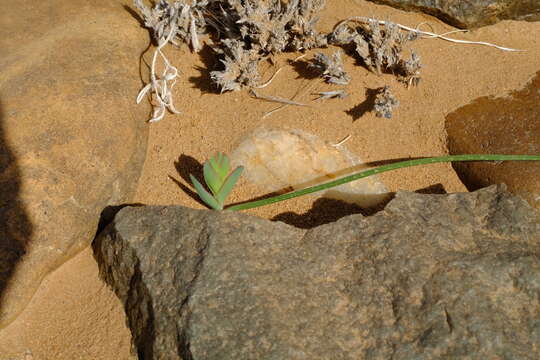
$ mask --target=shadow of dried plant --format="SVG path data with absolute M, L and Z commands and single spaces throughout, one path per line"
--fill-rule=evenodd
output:
M 301 79 L 299 78 L 310 80 L 315 79 L 320 77 L 320 76 L 319 72 L 312 67 L 310 66 L 310 62 L 308 61 L 300 60 L 294 61 L 289 59 L 288 64 L 292 66 L 295 72 L 298 74 L 297 79 Z
M 345 112 L 353 118 L 353 122 L 357 120 L 367 113 L 373 111 L 375 104 L 376 99 L 378 94 L 379 94 L 380 90 L 379 88 L 375 89 L 366 89 L 365 96 L 366 96 L 365 100 L 361 103 L 350 109 Z
M 200 72 L 200 76 L 193 76 L 188 78 L 189 82 L 194 85 L 193 87 L 198 89 L 203 93 L 207 93 L 220 94 L 220 91 L 218 87 L 213 81 L 210 76 L 211 72 L 216 66 L 216 62 L 219 61 L 213 49 L 209 46 L 205 44 L 199 52 L 199 56 L 204 66 L 196 66 L 195 69 Z

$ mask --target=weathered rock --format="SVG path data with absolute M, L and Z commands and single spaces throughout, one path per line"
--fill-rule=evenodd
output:
M 235 166 L 243 166 L 246 170 L 242 173 L 247 179 L 271 192 L 287 189 L 297 190 L 321 184 L 349 174 L 353 172 L 370 168 L 359 158 L 342 145 L 334 146 L 312 134 L 296 129 L 287 130 L 260 128 L 245 137 L 231 155 L 231 163 Z M 373 176 L 339 186 L 327 191 L 316 194 L 327 198 L 331 198 L 357 204 L 364 208 L 375 207 L 388 199 L 388 191 L 386 187 L 377 177 Z
M 102 275 L 123 301 L 140 359 L 366 359 L 505 358 L 538 359 L 540 355 L 540 217 L 524 200 L 512 196 L 501 187 L 491 187 L 472 193 L 441 195 L 398 193 L 384 210 L 371 217 L 355 215 L 307 231 L 234 212 L 214 212 L 175 207 L 148 207 L 124 208 L 93 244 Z
M 101 211 L 107 205 L 128 201 L 135 189 L 144 160 L 147 137 L 145 118 L 149 109 L 136 107 L 134 98 L 140 86 L 139 56 L 148 44 L 148 34 L 121 4 L 103 0 L 80 1 L 62 0 L 37 2 L 26 0 L 14 2 L 3 8 L 0 17 L 1 36 L 0 41 L 0 98 L 3 114 L 0 137 L 0 329 L 12 321 L 28 303 L 44 276 L 88 245 L 94 236 Z
M 461 28 L 475 28 L 496 23 L 502 20 L 515 20 L 540 21 L 540 2 L 537 0 L 449 0 L 442 1 L 438 0 L 369 0 L 374 2 L 392 6 L 406 10 L 419 11 L 435 16 L 452 25 Z
M 536 76 L 524 89 L 512 92 L 509 96 L 504 98 L 482 97 L 463 107 L 447 115 L 445 124 L 448 136 L 448 149 L 451 154 L 471 154 L 475 153 L 498 154 L 525 154 L 536 155 L 540 154 L 540 71 Z M 492 184 L 505 183 L 510 191 L 524 198 L 533 206 L 540 210 L 540 162 L 528 162 L 478 163 L 454 163 L 453 166 L 460 178 L 469 190 L 475 190 Z

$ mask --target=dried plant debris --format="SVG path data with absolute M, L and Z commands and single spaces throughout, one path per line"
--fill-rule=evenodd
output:
M 343 68 L 343 64 L 341 58 L 341 53 L 342 52 L 338 51 L 333 54 L 331 58 L 321 53 L 317 53 L 314 57 L 310 66 L 318 71 L 327 83 L 339 85 L 347 85 L 351 80 L 349 75 L 345 72 Z
M 368 19 L 368 20 L 353 27 L 346 22 L 339 24 L 330 36 L 330 43 L 343 46 L 348 45 L 353 45 L 356 53 L 369 69 L 375 73 L 380 74 L 384 71 L 391 72 L 398 75 L 399 79 L 408 84 L 418 84 L 420 78 L 419 75 L 420 66 L 419 56 L 413 52 L 410 59 L 405 59 L 403 53 L 403 47 L 406 42 L 414 40 L 417 36 L 417 32 L 403 32 L 398 25 L 391 22 L 384 22 L 384 26 L 381 26 L 378 20 Z
M 173 1 L 161 0 L 148 7 L 142 0 L 134 0 L 135 6 L 142 15 L 146 27 L 150 28 L 154 39 L 158 45 L 154 59 L 159 55 L 168 71 L 172 66 L 160 50 L 167 42 L 177 46 L 187 43 L 195 53 L 202 48 L 201 35 L 212 33 L 215 35 L 213 49 L 221 58 L 221 68 L 212 72 L 211 78 L 223 91 L 238 90 L 256 85 L 259 80 L 257 63 L 263 59 L 285 51 L 297 51 L 327 46 L 327 35 L 318 33 L 315 27 L 318 20 L 318 14 L 325 4 L 324 0 L 185 0 Z M 156 75 L 155 60 L 151 69 L 152 85 L 146 88 L 145 94 L 151 89 L 162 111 L 165 102 L 158 99 L 170 98 L 170 93 L 159 94 L 157 80 L 166 82 L 175 80 L 170 76 L 163 80 Z M 161 84 L 161 89 L 171 89 L 165 84 Z
M 319 92 L 312 95 L 316 95 L 320 96 L 314 100 L 324 100 L 331 99 L 335 98 L 342 99 L 346 98 L 349 94 L 344 91 L 346 90 L 336 90 L 334 91 L 329 91 Z
M 377 117 L 391 118 L 394 108 L 398 106 L 399 102 L 395 96 L 391 92 L 389 86 L 385 86 L 381 88 L 376 96 L 374 104 L 374 109 Z
M 291 33 L 290 47 L 292 50 L 299 51 L 325 47 L 328 45 L 327 34 L 321 34 L 314 28 L 319 19 L 318 15 L 325 5 L 325 0 L 307 0 L 305 1 L 299 1 L 297 6 L 294 8 L 296 9 L 295 16 L 292 23 L 288 24 L 290 35 Z
M 217 16 L 222 19 L 223 31 L 231 38 L 235 38 L 244 42 L 246 46 L 259 52 L 263 55 L 268 54 L 276 54 L 284 51 L 288 43 L 289 35 L 286 25 L 292 20 L 294 14 L 291 5 L 285 7 L 280 1 L 234 0 L 222 1 L 221 14 Z
M 198 52 L 201 48 L 201 43 L 199 39 L 199 35 L 206 32 L 206 22 L 204 14 L 206 8 L 209 4 L 209 0 L 193 0 L 191 5 L 187 5 L 182 1 L 177 1 L 172 4 L 166 0 L 159 0 L 152 9 L 145 5 L 142 0 L 134 0 L 135 5 L 142 15 L 145 22 L 145 26 L 151 29 L 153 37 L 158 44 L 170 42 L 175 45 L 179 45 L 182 42 L 189 44 L 194 52 Z
M 411 54 L 411 58 L 408 60 L 401 59 L 397 68 L 397 75 L 399 80 L 405 83 L 409 86 L 413 85 L 416 86 L 420 83 L 420 70 L 421 66 L 419 57 L 416 53 L 412 52 Z
M 340 22 L 330 34 L 319 33 L 316 28 L 319 14 L 325 5 L 325 0 L 134 0 L 135 6 L 142 16 L 145 26 L 151 29 L 153 38 L 157 44 L 152 60 L 149 83 L 141 90 L 137 98 L 138 103 L 147 95 L 151 95 L 154 112 L 151 121 L 159 121 L 168 111 L 176 113 L 171 90 L 175 83 L 178 71 L 164 55 L 162 48 L 169 43 L 176 46 L 187 44 L 195 53 L 202 49 L 202 36 L 211 35 L 212 42 L 206 41 L 220 58 L 219 67 L 211 72 L 211 79 L 223 91 L 236 91 L 245 88 L 259 88 L 260 77 L 257 68 L 259 62 L 285 51 L 302 51 L 322 48 L 332 45 L 351 47 L 370 70 L 376 73 L 389 72 L 408 85 L 417 85 L 420 79 L 420 57 L 412 51 L 410 57 L 404 56 L 404 45 L 419 35 L 465 44 L 477 44 L 491 46 L 506 51 L 519 51 L 488 43 L 459 40 L 393 23 L 355 15 Z M 351 80 L 343 69 L 339 52 L 330 58 L 322 54 L 316 54 L 313 65 L 329 83 L 344 85 Z
M 263 95 L 258 94 L 256 90 L 255 89 L 251 89 L 250 91 L 250 95 L 257 99 L 261 99 L 266 101 L 279 103 L 287 105 L 305 106 L 309 106 L 307 105 L 293 100 L 285 99 L 280 97 Z
M 220 18 L 220 23 L 223 27 L 222 31 L 230 37 L 239 36 L 248 44 L 266 54 L 274 54 L 288 50 L 293 50 L 297 51 L 319 47 L 326 46 L 326 35 L 319 34 L 315 28 L 318 19 L 317 15 L 325 4 L 324 0 L 291 0 L 286 3 L 281 0 L 223 0 L 214 2 L 219 3 L 220 14 L 214 14 L 214 18 Z
M 224 69 L 211 72 L 211 79 L 220 87 L 221 92 L 230 91 L 236 91 L 245 86 L 250 87 L 256 87 L 260 80 L 260 76 L 257 67 L 259 59 L 258 53 L 254 50 L 248 50 L 244 49 L 244 45 L 242 41 L 226 39 L 222 41 L 223 48 L 217 48 L 217 51 L 223 55 L 223 59 L 221 59 Z
M 316 47 L 326 46 L 326 35 L 319 34 L 314 27 L 318 19 L 315 15 L 324 7 L 324 0 L 292 0 L 285 4 L 280 0 L 224 0 L 212 2 L 207 9 L 210 18 L 209 23 L 224 36 L 214 48 L 215 52 L 222 55 L 221 61 L 225 68 L 211 72 L 211 79 L 220 87 L 222 91 L 239 90 L 245 87 L 258 87 L 260 78 L 257 68 L 258 62 L 268 57 L 285 51 L 292 50 L 296 51 Z

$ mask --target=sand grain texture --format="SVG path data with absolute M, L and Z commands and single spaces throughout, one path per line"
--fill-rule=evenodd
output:
M 98 276 L 98 269 L 91 248 L 87 248 L 48 276 L 44 281 L 23 313 L 5 329 L 0 330 L 0 360 L 28 360 L 25 356 L 33 360 L 73 360 L 77 359 L 94 360 L 135 360 L 135 356 L 130 354 L 131 335 L 126 325 L 124 312 L 119 300 L 113 292 Z

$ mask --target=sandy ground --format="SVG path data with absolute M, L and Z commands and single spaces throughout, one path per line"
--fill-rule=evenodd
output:
M 87 248 L 48 276 L 44 281 L 23 313 L 11 324 L 0 332 L 0 360 L 74 360 L 78 359 L 93 360 L 129 360 L 137 358 L 130 354 L 131 335 L 125 323 L 121 302 L 99 277 L 97 264 L 94 259 L 91 248 Z
M 346 148 L 367 162 L 411 157 L 446 154 L 445 115 L 480 96 L 503 96 L 510 91 L 524 86 L 540 68 L 540 23 L 506 22 L 455 36 L 462 39 L 493 42 L 501 45 L 528 50 L 516 53 L 503 52 L 489 47 L 455 44 L 435 39 L 420 39 L 410 45 L 420 55 L 423 66 L 421 83 L 418 87 L 407 89 L 390 75 L 377 76 L 356 65 L 354 59 L 344 56 L 345 66 L 353 80 L 346 88 L 350 96 L 343 100 L 313 102 L 310 93 L 337 88 L 325 84 L 318 79 L 310 80 L 303 78 L 287 61 L 301 54 L 287 54 L 276 59 L 277 66 L 285 66 L 273 82 L 259 93 L 290 98 L 296 95 L 295 100 L 310 103 L 310 107 L 287 107 L 265 118 L 261 117 L 277 105 L 251 98 L 246 91 L 218 95 L 210 86 L 207 68 L 214 67 L 210 51 L 206 50 L 199 54 L 191 54 L 188 49 L 169 49 L 166 53 L 182 73 L 175 90 L 176 107 L 182 111 L 181 115 L 168 115 L 161 122 L 150 125 L 150 136 L 147 157 L 135 201 L 146 204 L 179 204 L 198 208 L 202 207 L 170 177 L 187 186 L 184 175 L 217 151 L 232 152 L 242 137 L 259 128 L 300 129 L 333 143 L 351 134 Z M 24 313 L 6 329 L 0 331 L 0 360 L 15 359 L 129 359 L 129 337 L 120 303 L 98 277 L 97 267 L 89 248 L 65 264 L 47 278 Z M 320 31 L 328 31 L 340 20 L 354 14 L 372 16 L 414 27 L 428 21 L 437 33 L 443 33 L 454 29 L 429 16 L 404 12 L 358 0 L 333 0 L 321 16 Z M 404 190 L 414 191 L 438 185 L 448 192 L 465 191 L 450 165 L 438 164 L 382 174 L 380 178 L 391 191 Z M 401 103 L 392 119 L 378 118 L 370 111 L 354 121 L 349 112 L 366 99 L 366 88 L 376 88 L 389 84 Z M 301 226 L 317 223 L 311 196 L 252 210 L 252 214 L 267 218 L 291 219 L 297 217 Z M 231 196 L 230 202 L 250 199 L 265 194 L 265 190 L 243 180 Z M 275 66 L 264 64 L 260 68 L 266 79 L 276 70 Z M 318 210 L 324 213 L 336 212 L 331 204 Z M 335 49 L 324 49 L 329 55 Z
M 258 91 L 264 95 L 279 96 L 310 104 L 310 108 L 289 106 L 265 118 L 264 113 L 276 108 L 277 104 L 251 98 L 246 91 L 216 94 L 209 83 L 207 67 L 214 67 L 210 49 L 199 54 L 191 54 L 188 49 L 169 49 L 167 55 L 182 73 L 175 91 L 175 106 L 182 111 L 182 115 L 167 115 L 165 119 L 152 125 L 146 162 L 135 201 L 147 204 L 179 204 L 192 207 L 203 207 L 173 181 L 172 177 L 189 187 L 176 168 L 183 172 L 193 164 L 186 157 L 203 162 L 217 151 L 231 152 L 243 137 L 259 128 L 301 129 L 333 144 L 350 134 L 346 147 L 366 162 L 422 156 L 431 156 L 447 154 L 444 125 L 445 115 L 480 96 L 501 96 L 513 89 L 522 87 L 540 67 L 540 40 L 536 35 L 540 29 L 540 24 L 520 22 L 504 22 L 497 25 L 454 36 L 462 39 L 487 41 L 528 51 L 510 53 L 483 46 L 456 44 L 436 39 L 421 39 L 409 44 L 420 56 L 423 66 L 420 86 L 408 89 L 391 75 L 378 76 L 357 65 L 352 57 L 344 56 L 345 68 L 352 77 L 351 84 L 345 87 L 350 96 L 346 99 L 313 102 L 311 93 L 340 88 L 326 84 L 319 79 L 305 79 L 286 61 L 296 58 L 300 53 L 287 54 L 276 59 L 277 65 L 263 64 L 260 71 L 269 79 L 277 67 L 284 65 L 283 69 L 269 86 Z M 321 18 L 319 29 L 329 31 L 340 20 L 352 14 L 366 14 L 414 27 L 426 21 L 439 33 L 456 30 L 429 16 L 399 11 L 386 6 L 380 6 L 362 1 L 331 1 Z M 414 191 L 440 184 L 447 192 L 466 191 L 449 164 L 437 164 L 381 174 L 381 179 L 391 191 L 404 190 Z M 356 120 L 349 113 L 366 99 L 366 89 L 373 89 L 389 84 L 401 103 L 392 119 L 379 118 L 369 111 Z M 269 218 L 288 212 L 302 214 L 310 211 L 314 199 L 309 196 L 250 211 L 258 216 Z M 268 192 L 244 180 L 230 197 L 231 202 L 249 200 Z M 326 54 L 332 54 L 337 48 L 323 49 Z M 310 59 L 315 51 L 310 51 L 306 57 Z

